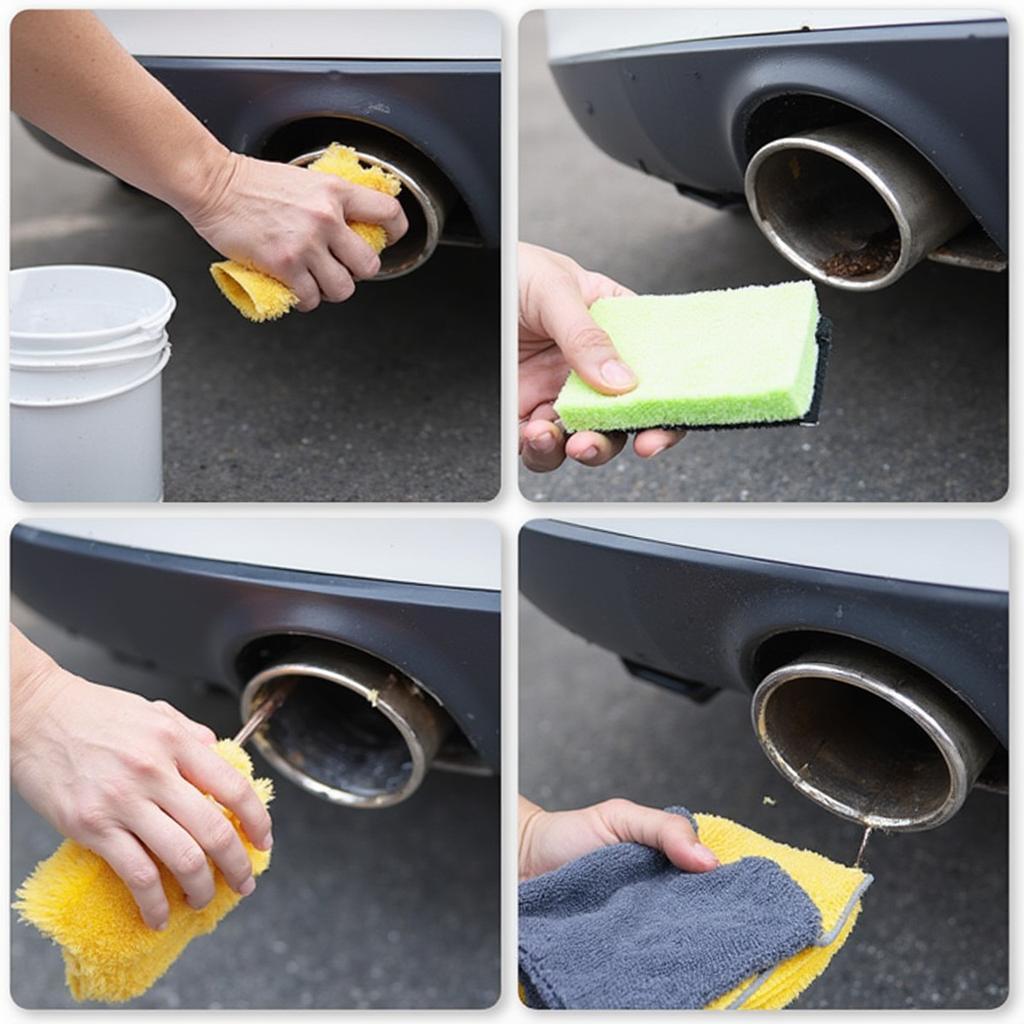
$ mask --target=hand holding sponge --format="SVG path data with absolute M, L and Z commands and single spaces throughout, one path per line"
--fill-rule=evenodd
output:
M 222 294 L 248 319 L 257 322 L 278 319 L 289 311 L 299 300 L 287 285 L 253 268 L 232 260 L 213 263 L 209 271 Z M 395 197 L 401 192 L 401 183 L 395 175 L 378 166 L 365 165 L 353 148 L 333 142 L 322 155 L 309 166 L 309 170 L 335 175 L 355 184 Z M 379 254 L 387 244 L 387 233 L 381 225 L 355 222 L 348 226 Z
M 61 947 L 69 990 L 76 1000 L 122 1002 L 143 994 L 165 973 L 193 938 L 213 931 L 224 916 L 236 907 L 242 898 L 214 867 L 215 897 L 201 910 L 191 909 L 180 886 L 161 864 L 162 883 L 170 906 L 168 926 L 159 932 L 146 926 L 127 887 L 102 858 L 73 840 L 65 840 L 53 855 L 40 863 L 18 891 L 14 907 L 22 917 Z M 270 779 L 253 777 L 252 761 L 236 742 L 222 739 L 213 749 L 248 779 L 265 805 L 273 798 Z M 269 865 L 270 853 L 256 849 L 249 841 L 236 817 L 224 811 L 238 832 L 251 861 L 254 877 L 263 873 Z

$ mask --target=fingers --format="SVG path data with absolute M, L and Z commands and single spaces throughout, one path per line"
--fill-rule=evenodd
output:
M 527 422 L 521 429 L 521 452 L 524 465 L 533 472 L 549 472 L 558 468 L 565 459 L 565 439 L 563 431 L 553 422 L 543 419 L 534 419 Z
M 686 432 L 682 430 L 651 429 L 638 432 L 634 439 L 633 445 L 635 453 L 642 458 L 649 459 L 674 446 L 686 436 Z
M 318 284 L 312 275 L 308 270 L 303 270 L 294 277 L 286 282 L 299 300 L 295 308 L 301 312 L 309 312 L 317 308 L 321 299 L 321 292 Z
M 136 813 L 129 824 L 136 836 L 175 877 L 185 894 L 187 901 L 192 908 L 198 910 L 206 906 L 213 897 L 215 890 L 214 876 L 204 851 L 191 834 L 153 803 L 145 803 Z
M 153 702 L 155 707 L 186 729 L 188 733 L 200 742 L 206 745 L 210 745 L 216 742 L 217 738 L 213 730 L 203 724 L 193 720 L 166 701 L 159 700 Z
M 158 801 L 164 812 L 188 833 L 220 870 L 228 884 L 243 896 L 250 894 L 255 887 L 250 859 L 234 827 L 219 808 L 188 783 L 179 780 L 160 796 Z
M 346 225 L 340 225 L 331 242 L 330 251 L 336 260 L 343 264 L 357 281 L 371 279 L 380 269 L 380 258 L 370 245 Z
M 408 222 L 404 211 L 398 199 L 364 187 L 353 187 L 346 198 L 345 209 L 346 220 L 353 222 L 365 222 L 379 224 L 386 230 L 389 245 L 402 238 L 408 229 Z
M 580 431 L 569 438 L 564 448 L 567 456 L 587 466 L 594 467 L 606 464 L 622 450 L 626 442 L 626 433 L 618 432 L 606 434 L 590 431 Z
M 587 292 L 584 297 L 591 303 L 601 297 L 625 297 L 636 296 L 635 292 L 606 275 L 595 272 L 587 272 Z
M 136 838 L 122 829 L 111 829 L 89 844 L 89 848 L 106 861 L 130 891 L 147 926 L 159 930 L 166 926 L 169 919 L 169 906 L 158 869 L 151 856 Z
M 352 276 L 343 264 L 332 257 L 331 252 L 326 252 L 317 261 L 311 269 L 322 298 L 329 302 L 343 302 L 350 298 L 355 293 L 355 286 Z
M 209 794 L 223 806 L 235 814 L 253 845 L 262 850 L 270 849 L 273 843 L 270 816 L 249 781 L 214 752 L 200 745 L 189 745 L 179 757 L 178 766 L 182 775 L 202 792 Z
M 700 843 L 689 821 L 683 816 L 636 804 L 631 801 L 615 799 L 599 806 L 603 819 L 611 831 L 622 841 L 636 842 L 662 851 L 674 865 L 685 871 L 702 872 L 717 867 L 719 862 L 712 852 Z
M 546 283 L 541 301 L 540 314 L 545 332 L 555 341 L 569 366 L 577 372 L 584 381 L 596 390 L 605 394 L 623 394 L 636 387 L 637 381 L 634 373 L 619 357 L 609 337 L 593 320 L 579 290 L 572 278 L 566 276 L 564 280 L 559 277 Z

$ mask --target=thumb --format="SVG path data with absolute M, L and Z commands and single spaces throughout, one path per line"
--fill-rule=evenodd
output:
M 590 386 L 601 393 L 613 395 L 625 393 L 635 388 L 638 382 L 634 373 L 621 359 L 610 337 L 594 321 L 578 289 L 559 289 L 551 298 L 544 312 L 544 327 L 547 334 L 555 341 L 569 366 Z
M 692 872 L 703 872 L 718 866 L 718 861 L 713 852 L 700 843 L 689 821 L 681 815 L 635 804 L 630 801 L 611 801 L 606 810 L 606 821 L 614 834 L 624 841 L 631 841 L 661 850 L 674 865 L 682 870 Z

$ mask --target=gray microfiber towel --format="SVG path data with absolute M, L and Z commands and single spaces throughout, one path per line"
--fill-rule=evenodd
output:
M 821 914 L 807 893 L 771 859 L 751 856 L 706 873 L 690 874 L 675 868 L 661 852 L 632 842 L 601 848 L 554 871 L 519 884 L 519 975 L 527 1004 L 537 1008 L 586 1009 L 699 1009 L 758 972 L 766 971 L 818 940 L 822 929 Z M 667 809 L 686 816 L 696 828 L 696 821 L 683 807 Z

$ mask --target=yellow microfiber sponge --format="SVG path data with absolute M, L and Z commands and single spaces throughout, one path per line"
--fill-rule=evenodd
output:
M 128 889 L 101 857 L 72 840 L 65 840 L 53 855 L 40 863 L 18 891 L 14 906 L 24 921 L 32 924 L 62 948 L 69 990 L 77 1001 L 123 1002 L 141 995 L 165 973 L 193 938 L 214 931 L 219 921 L 242 900 L 215 868 L 215 896 L 205 908 L 197 911 L 188 906 L 179 883 L 161 864 L 161 875 L 171 912 L 166 930 L 158 931 L 146 927 Z M 272 783 L 268 778 L 254 778 L 252 762 L 243 749 L 231 740 L 221 740 L 214 749 L 249 780 L 265 805 L 273 798 Z M 235 815 L 225 810 L 247 850 L 256 877 L 269 866 L 270 854 L 251 846 Z
M 285 284 L 251 267 L 230 260 L 211 264 L 210 273 L 223 294 L 245 317 L 255 322 L 279 319 L 298 302 L 298 298 Z M 308 169 L 341 177 L 353 183 L 396 197 L 401 192 L 401 183 L 396 176 L 380 167 L 363 164 L 353 148 L 333 142 Z M 349 227 L 379 254 L 387 245 L 387 235 L 382 225 L 350 222 Z
M 723 865 L 750 856 L 766 857 L 777 863 L 807 894 L 818 908 L 822 919 L 820 944 L 806 948 L 763 974 L 753 976 L 709 1004 L 706 1009 L 781 1009 L 790 1003 L 822 973 L 851 933 L 861 908 L 860 898 L 873 879 L 861 869 L 842 865 L 812 851 L 798 849 L 772 840 L 732 821 L 708 814 L 696 814 L 701 842 L 712 850 Z

